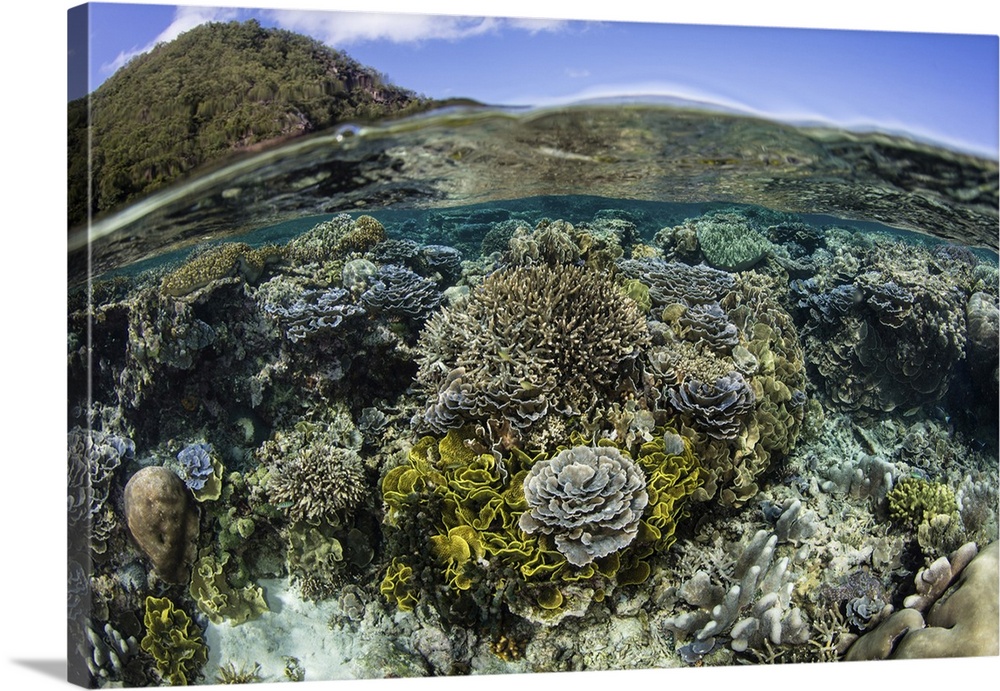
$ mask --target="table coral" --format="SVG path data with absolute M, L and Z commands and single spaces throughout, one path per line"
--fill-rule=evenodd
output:
M 255 283 L 262 275 L 266 266 L 281 260 L 284 252 L 276 246 L 266 246 L 256 249 L 245 243 L 226 243 L 209 249 L 191 258 L 180 267 L 163 278 L 160 289 L 163 294 L 176 298 L 184 297 L 217 280 L 233 276 L 240 276 L 249 283 Z
M 753 227 L 752 223 L 743 214 L 718 212 L 688 221 L 695 226 L 700 250 L 706 262 L 712 267 L 732 272 L 743 271 L 759 263 L 771 248 L 771 243 Z

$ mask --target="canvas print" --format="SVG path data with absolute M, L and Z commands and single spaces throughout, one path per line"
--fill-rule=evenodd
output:
M 998 655 L 998 252 L 997 36 L 92 3 L 69 10 L 68 193 L 68 680 L 92 688 L 650 669 Z

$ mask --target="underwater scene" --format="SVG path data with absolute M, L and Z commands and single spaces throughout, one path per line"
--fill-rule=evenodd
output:
M 70 681 L 99 688 L 986 656 L 998 655 L 998 162 L 888 135 L 800 127 L 679 105 L 618 103 L 523 111 L 458 109 L 296 140 L 160 191 L 70 238 L 68 310 L 68 633 Z

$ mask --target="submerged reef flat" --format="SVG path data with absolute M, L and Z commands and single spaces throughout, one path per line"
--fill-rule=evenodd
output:
M 319 217 L 285 238 L 274 232 L 203 247 L 175 260 L 95 279 L 88 294 L 69 294 L 69 619 L 71 680 L 91 688 L 644 668 L 997 654 L 998 354 L 1000 307 L 996 256 L 921 237 L 815 221 L 763 208 L 716 204 L 691 212 L 564 197 L 546 209 L 479 206 L 417 214 L 370 212 Z

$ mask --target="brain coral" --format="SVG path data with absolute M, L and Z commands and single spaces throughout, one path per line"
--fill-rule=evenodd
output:
M 615 448 L 580 446 L 566 449 L 553 458 L 534 464 L 524 480 L 524 495 L 529 508 L 519 519 L 519 527 L 527 533 L 543 533 L 552 535 L 557 548 L 574 566 L 582 566 L 627 546 L 637 535 L 641 515 L 648 502 L 644 474 L 638 465 Z
M 465 422 L 505 421 L 522 431 L 556 410 L 570 416 L 619 399 L 636 388 L 640 356 L 650 339 L 646 324 L 635 302 L 626 296 L 607 275 L 577 266 L 540 266 L 506 269 L 490 274 L 462 307 L 447 307 L 430 317 L 420 337 L 421 360 L 417 380 L 431 395 L 424 420 L 438 432 Z

